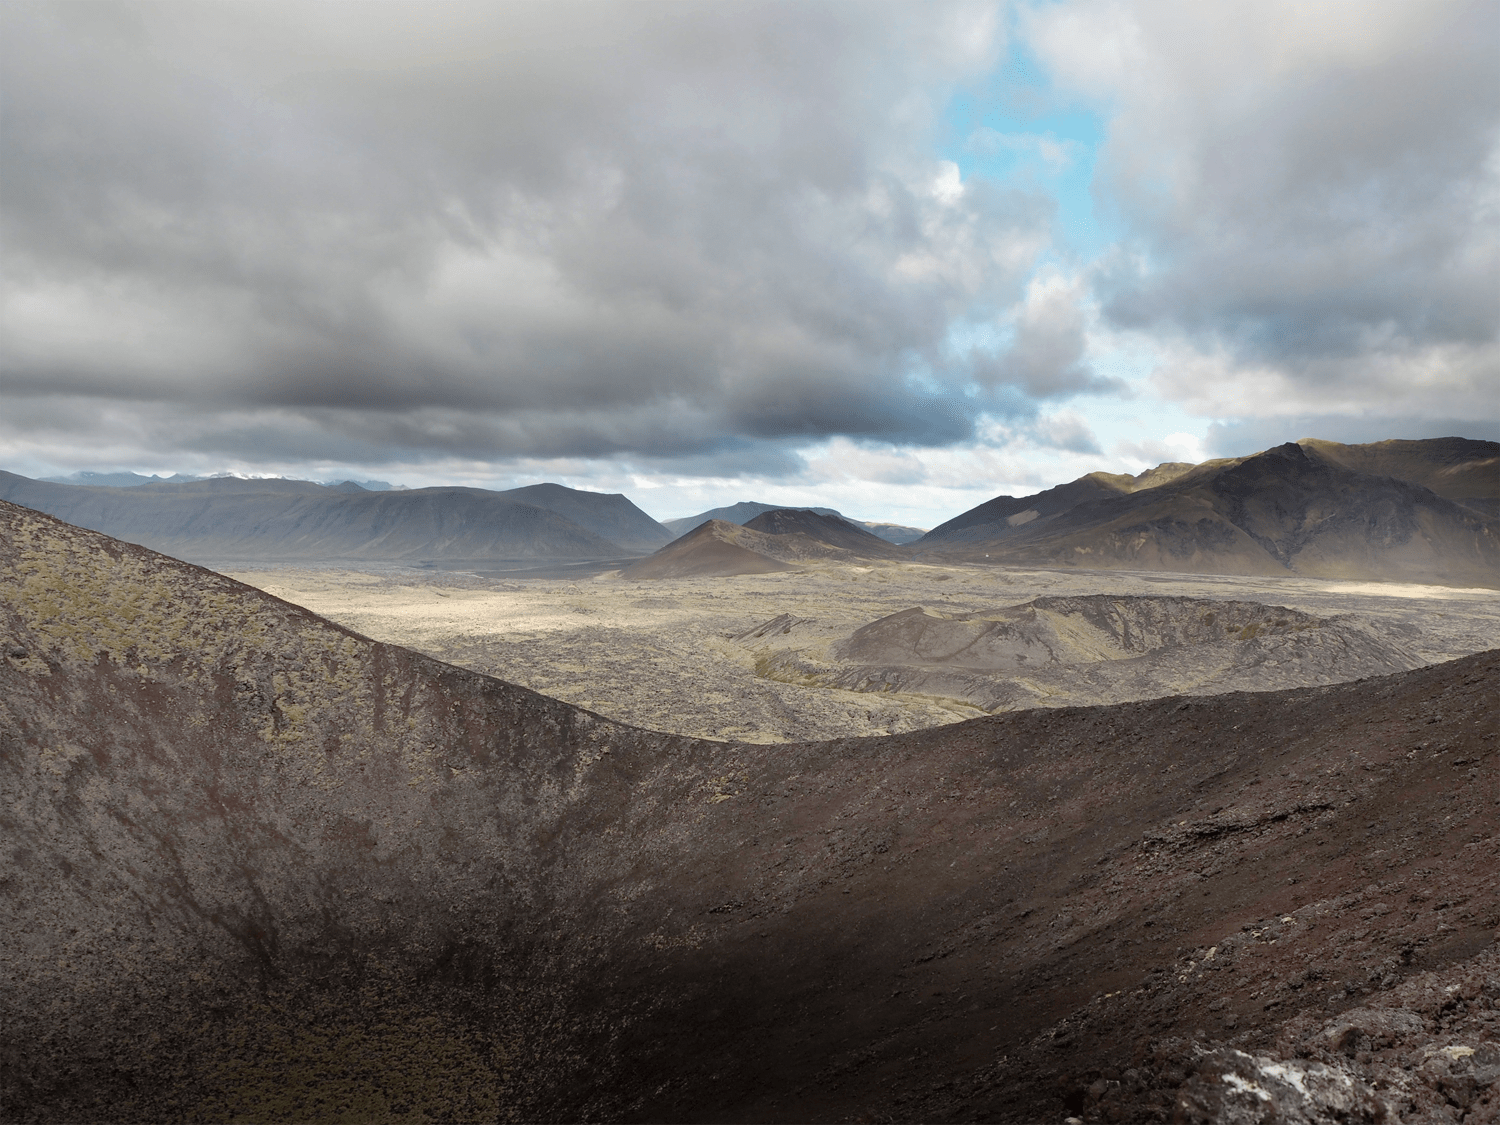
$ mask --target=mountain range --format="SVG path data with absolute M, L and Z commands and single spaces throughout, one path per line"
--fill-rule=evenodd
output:
M 1029 497 L 999 496 L 935 528 L 913 545 L 917 557 L 998 563 L 1238 574 L 1297 574 L 1306 576 L 1500 585 L 1500 528 L 1491 514 L 1500 502 L 1500 443 L 1451 438 L 1422 441 L 1393 441 L 1354 446 L 1313 440 L 1286 444 L 1250 457 L 1206 462 L 1200 465 L 1166 464 L 1135 477 L 1096 473 Z
M 910 544 L 881 546 L 874 536 L 852 538 L 853 525 L 820 509 L 766 509 L 738 526 L 718 519 L 701 525 L 623 573 L 631 578 L 768 572 L 815 559 L 879 559 L 1252 575 L 1282 575 L 1500 586 L 1500 525 L 1492 513 L 1500 509 L 1500 443 L 1453 438 L 1351 446 L 1313 440 L 1285 445 L 1248 457 L 1193 464 L 1168 462 L 1135 476 L 1096 472 L 1028 497 L 997 496 L 941 524 Z M 726 510 L 743 517 L 760 505 L 742 504 Z
M 306 481 L 222 477 L 179 483 L 146 483 L 124 488 L 55 484 L 0 472 L 0 498 L 191 561 L 247 560 L 464 561 L 630 557 L 653 550 L 670 540 L 672 535 L 623 496 L 583 492 L 551 483 L 500 492 L 458 487 L 370 491 L 352 482 L 327 487 Z
M 354 481 L 326 486 L 303 480 L 221 478 L 176 482 L 139 479 L 130 487 L 50 483 L 0 472 L 0 497 L 191 561 L 322 560 L 426 562 L 481 566 L 503 560 L 621 560 L 664 552 L 630 567 L 628 577 L 764 573 L 816 559 L 911 559 L 915 561 L 1404 581 L 1500 587 L 1500 443 L 1448 438 L 1349 445 L 1310 439 L 1240 458 L 1161 465 L 1135 476 L 1096 472 L 1030 496 L 997 496 L 921 535 L 916 529 L 847 520 L 831 508 L 780 509 L 750 501 L 661 525 L 621 495 L 603 495 L 545 483 L 499 492 L 468 487 L 373 491 Z
M 1499 653 L 1319 688 L 1009 713 L 903 735 L 760 746 L 645 731 L 355 633 L 229 578 L 1 501 L 0 508 L 0 920 L 0 1117 L 7 1121 L 391 1120 L 520 1121 L 1429 1121 L 1492 1118 L 1500 1067 L 1492 1020 L 1500 1006 L 1500 890 L 1493 879 Z

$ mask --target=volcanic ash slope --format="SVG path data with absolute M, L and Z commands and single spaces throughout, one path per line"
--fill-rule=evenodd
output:
M 0 822 L 1 1113 L 6 1121 L 331 1120 L 1013 1120 L 1227 1120 L 1233 1099 L 1271 1098 L 1315 1121 L 1339 1112 L 1411 1121 L 1493 1111 L 1500 974 L 1495 850 L 1497 653 L 1381 679 L 1312 690 L 1011 714 L 897 737 L 764 747 L 654 735 L 357 635 L 235 581 L 0 503 Z

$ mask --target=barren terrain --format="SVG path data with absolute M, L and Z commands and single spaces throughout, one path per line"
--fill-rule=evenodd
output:
M 230 579 L 0 502 L 0 703 L 0 1117 L 8 1121 L 949 1121 L 1494 1123 L 1500 1113 L 1500 871 L 1495 842 L 1500 651 L 1344 684 L 1083 707 L 1033 708 L 900 735 L 766 746 L 650 733 L 363 636 Z M 1108 655 L 1111 621 L 1131 620 L 1139 658 L 1221 640 L 1200 610 L 1121 600 L 1122 617 L 1050 603 L 1020 633 L 984 626 L 983 658 L 1052 634 Z M 1266 619 L 1276 646 L 1323 633 L 1368 637 L 1316 604 L 1258 617 L 1218 599 L 1238 635 Z M 1416 628 L 1405 644 L 1452 643 L 1490 611 L 1480 601 L 1428 612 L 1451 637 Z M 1422 626 L 1409 590 L 1369 621 Z
M 675 733 L 764 743 L 902 732 L 1035 705 L 1077 705 L 1185 694 L 1311 686 L 1390 672 L 1500 647 L 1500 597 L 1492 590 L 1292 578 L 1204 576 L 876 563 L 866 566 L 813 563 L 788 573 L 630 582 L 609 573 L 582 580 L 520 579 L 392 569 L 382 573 L 324 569 L 230 571 L 232 576 L 371 637 L 525 686 L 628 724 Z M 1237 632 L 1214 648 L 1178 646 L 1154 655 L 1074 663 L 1001 675 L 993 670 L 897 669 L 843 652 L 854 631 L 918 605 L 943 616 L 986 615 L 1036 599 L 1097 595 L 1119 598 L 1185 598 L 1283 607 L 1326 624 L 1300 635 L 1301 647 L 1291 649 L 1264 635 L 1241 641 Z M 1308 652 L 1308 640 L 1339 641 Z

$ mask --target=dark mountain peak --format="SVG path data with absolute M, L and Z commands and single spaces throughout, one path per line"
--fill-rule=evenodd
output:
M 677 535 L 681 535 L 709 520 L 714 519 L 746 525 L 757 516 L 786 507 L 762 502 L 741 501 L 733 505 L 708 510 L 697 515 L 663 521 L 663 525 Z M 926 533 L 926 529 L 886 522 L 852 520 L 833 508 L 805 506 L 795 509 L 843 519 L 856 527 L 861 527 L 888 543 L 905 544 L 918 540 Z
M 674 533 L 648 515 L 622 494 L 606 494 L 577 489 L 552 482 L 545 482 L 504 491 L 497 495 L 543 508 L 564 516 L 580 526 L 619 545 L 628 553 L 648 553 L 671 541 Z
M 663 521 L 664 525 L 679 536 L 709 520 L 720 520 L 746 526 L 755 517 L 784 506 L 761 502 L 741 501 L 734 504 L 707 510 L 696 515 Z M 839 512 L 830 508 L 811 507 L 807 509 L 821 514 L 840 516 Z
M 777 572 L 790 569 L 788 563 L 761 549 L 770 537 L 726 520 L 709 520 L 699 525 L 654 553 L 627 566 L 620 573 L 622 578 L 637 580 L 692 577 L 719 577 Z
M 744 526 L 748 529 L 765 534 L 778 536 L 801 534 L 815 541 L 839 548 L 877 557 L 891 557 L 898 553 L 894 545 L 866 530 L 836 515 L 826 515 L 810 509 L 774 509 L 757 516 Z
M 522 486 L 502 491 L 502 494 L 524 499 L 530 497 L 560 499 L 565 497 L 582 498 L 600 498 L 612 500 L 625 499 L 622 493 L 607 494 L 588 490 L 577 489 L 554 482 L 542 482 L 532 485 Z
M 876 537 L 837 515 L 820 513 L 812 509 L 778 508 L 763 512 L 743 525 L 768 534 L 785 534 L 827 529 L 858 534 L 871 539 Z
M 1252 461 L 1258 458 L 1264 458 L 1275 457 L 1301 464 L 1309 464 L 1313 462 L 1301 445 L 1296 442 L 1287 442 L 1246 459 Z

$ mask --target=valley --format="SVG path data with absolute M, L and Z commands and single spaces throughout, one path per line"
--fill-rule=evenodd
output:
M 860 566 L 816 561 L 784 573 L 643 581 L 623 580 L 616 571 L 578 580 L 498 578 L 425 570 L 266 569 L 229 571 L 232 576 L 374 638 L 516 683 L 631 725 L 701 737 L 763 742 L 899 733 L 1023 706 L 1103 703 L 1173 694 L 1311 686 L 1415 667 L 1500 646 L 1500 601 L 1491 590 L 1313 579 L 924 565 L 875 561 Z M 1362 641 L 1357 655 L 1345 646 L 1317 655 L 1280 653 L 1262 636 L 1227 647 L 1254 651 L 1259 663 L 1239 668 L 1221 651 L 1217 664 L 1204 648 L 1179 649 L 1179 662 L 1109 660 L 1098 665 L 1115 676 L 1046 681 L 997 702 L 994 675 L 977 676 L 978 688 L 907 674 L 859 691 L 834 683 L 850 669 L 900 665 L 901 660 L 841 659 L 836 651 L 855 631 L 918 606 L 946 616 L 981 615 L 1041 598 L 1100 597 L 1253 602 L 1339 622 Z M 759 636 L 744 636 L 780 616 L 796 620 Z

